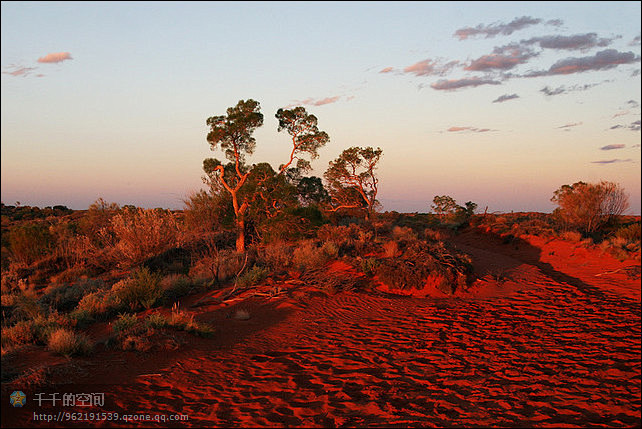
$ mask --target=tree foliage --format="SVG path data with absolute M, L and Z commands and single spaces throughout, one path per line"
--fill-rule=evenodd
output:
M 339 157 L 330 163 L 324 177 L 328 183 L 328 189 L 330 200 L 331 211 L 348 208 L 365 208 L 367 220 L 373 215 L 375 206 L 377 202 L 376 198 L 378 190 L 378 179 L 376 172 L 382 153 L 382 149 L 369 147 L 364 148 L 358 147 L 352 147 L 343 151 Z
M 591 234 L 598 231 L 604 226 L 614 220 L 628 209 L 629 205 L 628 196 L 620 185 L 612 182 L 602 181 L 596 184 L 586 183 L 581 181 L 570 185 L 564 185 L 555 191 L 551 201 L 560 206 L 554 211 L 567 227 L 575 228 L 586 234 Z
M 279 174 L 281 174 L 297 159 L 296 167 L 302 172 L 310 171 L 310 162 L 302 157 L 304 154 L 308 154 L 312 159 L 318 158 L 318 150 L 329 141 L 329 137 L 327 133 L 318 129 L 318 119 L 313 115 L 307 113 L 304 107 L 299 106 L 289 110 L 281 108 L 277 112 L 275 116 L 279 120 L 278 132 L 285 130 L 292 138 L 292 150 L 288 161 L 279 167 Z

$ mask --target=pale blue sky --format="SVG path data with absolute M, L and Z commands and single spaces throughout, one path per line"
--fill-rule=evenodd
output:
M 620 183 L 630 195 L 631 213 L 640 214 L 640 2 L 303 2 L 167 2 L 70 2 L 2 2 L 1 105 L 2 202 L 42 206 L 62 204 L 75 209 L 86 209 L 96 198 L 146 207 L 183 208 L 182 200 L 202 186 L 202 159 L 223 156 L 208 149 L 206 118 L 224 113 L 242 98 L 260 101 L 266 124 L 256 132 L 257 149 L 250 162 L 283 163 L 289 153 L 289 136 L 277 132 L 276 109 L 303 104 L 332 139 L 313 163 L 315 175 L 321 176 L 330 162 L 349 146 L 379 146 L 385 151 L 379 171 L 383 210 L 428 212 L 434 195 L 451 195 L 461 204 L 470 200 L 491 211 L 552 211 L 551 195 L 562 184 L 606 180 Z

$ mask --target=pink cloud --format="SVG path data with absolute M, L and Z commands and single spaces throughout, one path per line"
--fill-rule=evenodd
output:
M 493 101 L 493 103 L 500 103 L 514 99 L 518 98 L 520 97 L 516 94 L 504 94 L 506 95 L 502 95 Z
M 20 76 L 25 77 L 38 68 L 33 67 L 29 67 L 14 65 L 12 65 L 7 67 L 6 68 L 12 71 L 4 71 L 1 73 L 6 74 L 13 76 Z
M 391 67 L 387 67 L 383 69 L 378 73 L 389 73 L 393 71 L 394 69 Z
M 37 59 L 39 60 L 36 60 L 40 63 L 58 63 L 67 60 L 71 60 L 72 58 L 70 53 L 68 52 L 61 52 L 57 53 L 51 53 Z
M 457 65 L 460 63 L 457 61 L 451 61 L 444 64 L 436 60 L 426 59 L 407 67 L 402 70 L 406 73 L 416 74 L 416 76 L 439 75 L 444 75 Z
M 468 126 L 462 127 L 458 126 L 454 126 L 447 129 L 448 132 L 461 132 L 465 131 L 474 132 L 479 132 L 477 133 L 492 131 L 491 129 L 485 128 L 479 128 Z

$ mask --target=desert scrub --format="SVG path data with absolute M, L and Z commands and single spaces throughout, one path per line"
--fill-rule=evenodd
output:
M 376 258 L 371 257 L 369 258 L 361 259 L 359 262 L 359 267 L 362 272 L 367 275 L 370 276 L 374 275 L 378 266 L 380 265 L 380 261 Z
M 298 271 L 303 272 L 321 267 L 327 263 L 330 259 L 330 257 L 323 249 L 318 247 L 314 241 L 308 240 L 302 242 L 302 244 L 293 251 L 293 265 Z
M 188 295 L 193 290 L 193 284 L 189 278 L 184 275 L 171 274 L 162 278 L 160 285 L 164 292 L 163 294 L 166 301 L 172 302 L 181 297 Z
M 120 298 L 115 293 L 110 290 L 98 290 L 84 296 L 80 301 L 74 310 L 70 313 L 70 317 L 74 319 L 81 324 L 86 325 L 96 320 L 105 320 L 114 315 L 119 311 L 123 310 L 125 306 Z
M 88 294 L 105 287 L 104 281 L 95 279 L 84 279 L 71 284 L 52 284 L 45 289 L 45 293 L 40 299 L 41 304 L 60 311 L 69 311 L 76 307 L 83 297 Z
M 152 307 L 163 297 L 164 291 L 160 283 L 161 279 L 161 275 L 157 273 L 152 273 L 145 266 L 136 270 L 133 274 L 131 278 L 120 281 L 112 287 L 112 290 L 124 305 L 128 306 L 132 310 L 136 310 L 141 307 L 148 309 Z
M 177 218 L 171 211 L 159 209 L 134 209 L 126 208 L 111 218 L 111 228 L 117 240 L 115 247 L 120 256 L 122 266 L 132 266 L 143 261 L 148 258 L 157 255 L 170 248 L 180 244 L 181 240 L 181 233 Z
M 442 243 L 430 244 L 420 241 L 416 241 L 408 244 L 401 256 L 381 259 L 374 271 L 378 279 L 383 283 L 391 287 L 403 290 L 412 289 L 421 290 L 430 283 L 443 292 L 450 295 L 458 288 L 462 288 L 466 286 L 469 276 L 472 272 L 472 262 L 468 256 L 446 250 Z
M 91 352 L 92 346 L 90 341 L 85 335 L 77 333 L 65 328 L 59 328 L 52 332 L 49 336 L 47 344 L 49 350 L 62 355 L 66 356 L 81 355 L 85 355 Z
M 271 268 L 275 272 L 280 272 L 286 270 L 291 266 L 293 257 L 293 249 L 284 242 L 276 242 L 267 245 L 259 250 L 258 256 L 260 261 Z
M 269 269 L 255 265 L 251 269 L 239 276 L 236 282 L 236 286 L 243 288 L 253 286 L 259 283 L 267 278 L 270 273 Z
M 49 252 L 53 245 L 53 240 L 49 231 L 48 227 L 42 224 L 28 224 L 26 225 L 17 225 L 11 228 L 8 234 L 9 240 L 9 247 L 11 251 L 11 260 L 20 264 L 28 265 L 32 263 Z

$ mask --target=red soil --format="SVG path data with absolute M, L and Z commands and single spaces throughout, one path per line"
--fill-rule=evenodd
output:
M 7 394 L 20 386 L 3 385 L 2 426 L 114 426 L 114 422 L 76 422 L 62 423 L 33 421 L 33 413 L 80 412 L 190 416 L 187 422 L 119 424 L 123 426 L 223 427 L 442 426 L 576 427 L 595 426 L 621 427 L 640 426 L 641 387 L 640 310 L 640 262 L 620 262 L 594 249 L 588 251 L 574 244 L 531 237 L 504 244 L 500 238 L 469 231 L 452 239 L 459 249 L 471 255 L 478 278 L 469 289 L 448 298 L 435 293 L 426 298 L 392 296 L 387 294 L 342 292 L 330 297 L 307 288 L 295 279 L 278 285 L 285 291 L 275 297 L 255 296 L 225 304 L 203 301 L 204 296 L 191 297 L 180 305 L 196 313 L 196 320 L 212 323 L 218 331 L 213 338 L 181 337 L 188 342 L 175 351 L 150 353 L 120 352 L 99 348 L 95 355 L 56 366 L 51 372 L 52 387 L 24 391 L 28 396 L 40 392 L 105 392 L 105 406 L 91 408 L 36 406 L 31 400 L 24 409 L 8 407 Z M 250 320 L 238 320 L 233 316 L 238 308 L 249 311 Z M 93 334 L 99 336 L 110 330 L 98 326 Z M 337 263 L 328 270 L 351 270 Z M 276 285 L 266 285 L 258 289 L 266 293 Z M 198 300 L 206 305 L 189 307 Z

